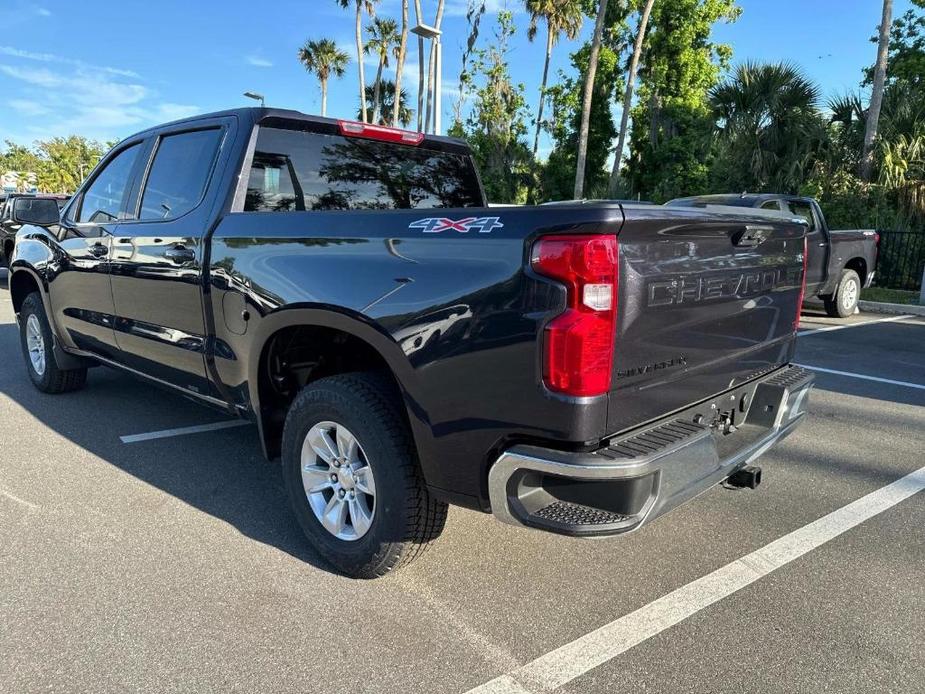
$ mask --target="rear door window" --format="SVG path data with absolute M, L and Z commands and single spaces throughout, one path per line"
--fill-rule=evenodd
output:
M 163 136 L 159 142 L 142 197 L 139 220 L 169 220 L 184 215 L 198 205 L 205 190 L 222 134 L 220 129 L 215 128 Z
M 465 154 L 389 143 L 373 140 L 261 126 L 250 171 L 244 209 L 248 211 L 281 211 L 380 210 L 426 208 L 473 207 L 482 205 L 482 193 L 471 158 Z
M 812 233 L 816 229 L 816 225 L 811 205 L 808 202 L 796 200 L 790 200 L 789 205 L 791 212 L 796 216 L 806 220 L 808 227 L 808 233 Z

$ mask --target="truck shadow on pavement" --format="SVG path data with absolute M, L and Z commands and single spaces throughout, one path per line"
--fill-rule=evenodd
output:
M 265 461 L 254 427 L 246 426 L 229 430 L 125 444 L 118 438 L 123 435 L 222 420 L 221 414 L 165 390 L 107 368 L 91 368 L 85 390 L 56 396 L 40 393 L 31 385 L 22 362 L 17 325 L 4 323 L 0 327 L 0 352 L 4 357 L 0 373 L 0 392 L 16 403 L 43 426 L 125 472 L 203 512 L 232 525 L 246 537 L 278 549 L 321 570 L 337 574 L 336 570 L 312 550 L 291 513 L 278 462 Z M 7 422 L 6 446 L 20 426 Z M 48 446 L 55 445 L 53 436 L 48 438 Z M 61 456 L 69 455 L 63 446 Z

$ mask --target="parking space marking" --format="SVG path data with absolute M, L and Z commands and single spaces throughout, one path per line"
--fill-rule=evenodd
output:
M 139 434 L 121 436 L 120 438 L 123 443 L 128 444 L 151 440 L 199 433 L 251 425 L 252 423 L 246 420 L 229 420 L 209 424 L 170 429 Z
M 798 331 L 797 335 L 800 336 L 811 334 L 815 334 L 857 327 L 885 322 L 892 322 L 914 317 L 910 315 L 898 315 L 856 323 L 835 325 L 826 326 L 826 327 L 806 329 Z
M 470 690 L 467 694 L 534 694 L 551 691 L 571 681 L 791 562 L 925 489 L 925 466 L 906 476 L 816 520 L 713 572 L 681 587 L 641 608 L 489 682 Z
M 4 489 L 0 489 L 0 494 L 7 498 L 8 498 L 17 503 L 25 506 L 34 510 L 40 508 L 39 506 L 31 502 L 25 500 L 19 497 Z
M 925 390 L 925 385 L 873 376 L 825 368 L 803 364 L 794 364 L 807 369 L 819 372 L 859 379 L 918 389 Z

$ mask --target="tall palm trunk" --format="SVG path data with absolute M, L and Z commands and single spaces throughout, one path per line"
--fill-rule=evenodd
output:
M 538 150 L 540 134 L 542 126 L 542 120 L 546 95 L 546 90 L 554 36 L 553 31 L 547 19 L 547 39 L 544 68 L 540 90 L 540 98 L 539 102 L 534 143 L 533 148 L 533 157 L 536 157 Z
M 647 0 L 641 15 L 634 45 L 634 49 L 628 72 L 626 88 L 624 96 L 621 122 L 613 167 L 609 183 L 608 191 L 611 198 L 616 195 L 620 172 L 620 167 L 627 134 L 629 113 L 631 108 L 635 80 L 647 25 L 654 0 Z
M 362 121 L 368 123 L 367 105 L 365 91 L 365 79 L 363 59 L 362 18 L 362 3 L 358 1 L 357 3 L 355 29 L 355 33 L 358 61 L 359 85 Z
M 327 96 L 327 79 L 325 78 L 320 80 L 322 94 L 321 107 L 321 113 L 322 117 L 326 116 Z
M 408 17 L 409 5 L 408 0 L 402 0 L 402 23 L 401 36 L 397 61 L 395 84 L 395 96 L 393 108 L 392 122 L 394 126 L 399 123 L 400 101 L 400 97 L 402 85 L 402 76 L 406 55 L 408 32 Z
M 589 65 L 584 88 L 582 111 L 576 167 L 576 175 L 573 198 L 577 200 L 583 198 L 589 127 L 590 113 L 592 102 L 594 84 L 600 51 L 603 27 L 607 8 L 608 0 L 601 0 L 596 20 L 589 59 Z
M 864 137 L 860 172 L 862 180 L 869 181 L 873 162 L 873 142 L 876 136 L 880 112 L 882 104 L 886 73 L 892 13 L 892 0 L 884 0 L 879 34 L 877 58 L 874 71 L 871 98 L 867 118 Z
M 382 75 L 384 64 L 384 60 L 380 55 L 374 86 L 372 118 L 374 123 L 379 123 L 380 119 L 381 101 L 381 87 Z

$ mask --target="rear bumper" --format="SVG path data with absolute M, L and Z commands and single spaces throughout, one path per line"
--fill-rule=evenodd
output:
M 492 513 L 501 521 L 569 535 L 582 536 L 614 535 L 632 531 L 714 486 L 753 461 L 794 430 L 804 418 L 814 375 L 801 367 L 788 366 L 665 419 L 612 439 L 607 447 L 591 453 L 564 452 L 532 446 L 516 446 L 503 453 L 490 469 L 488 482 Z

